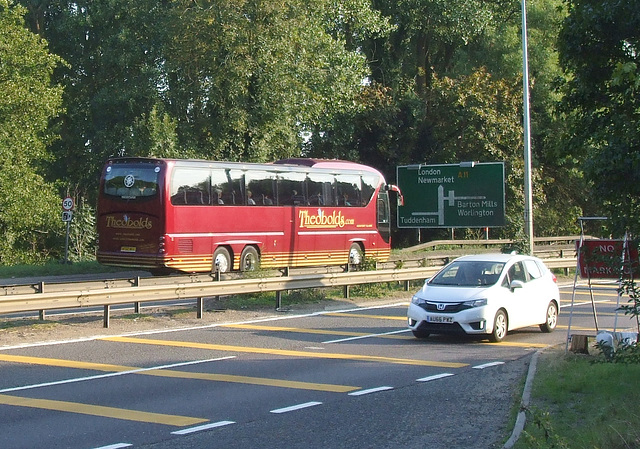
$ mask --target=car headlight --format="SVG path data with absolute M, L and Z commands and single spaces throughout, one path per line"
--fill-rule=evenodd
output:
M 487 304 L 487 300 L 486 298 L 484 299 L 478 299 L 464 302 L 463 304 L 466 306 L 474 308 L 475 307 L 479 307 L 486 306 Z
M 418 305 L 422 304 L 426 302 L 424 299 L 419 297 L 420 296 L 414 295 L 412 298 L 411 302 L 416 305 Z

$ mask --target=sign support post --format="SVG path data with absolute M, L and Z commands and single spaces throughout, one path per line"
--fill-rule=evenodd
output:
M 65 244 L 64 257 L 63 264 L 69 264 L 68 251 L 69 245 L 70 225 L 73 215 L 74 201 L 72 197 L 67 197 L 63 199 L 62 204 L 63 211 L 62 212 L 62 221 L 66 223 L 66 229 Z

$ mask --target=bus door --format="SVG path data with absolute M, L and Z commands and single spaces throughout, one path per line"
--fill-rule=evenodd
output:
M 378 195 L 377 202 L 377 229 L 385 243 L 389 243 L 391 234 L 390 221 L 390 214 L 389 197 L 388 192 L 384 191 L 380 191 Z

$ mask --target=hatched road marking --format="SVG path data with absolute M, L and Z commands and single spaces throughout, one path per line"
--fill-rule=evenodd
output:
M 14 406 L 42 409 L 88 415 L 140 422 L 161 424 L 180 427 L 204 423 L 208 421 L 207 419 L 196 418 L 183 416 L 147 412 L 111 407 L 79 403 L 54 400 L 29 398 L 0 394 L 0 404 Z
M 160 377 L 201 380 L 258 385 L 318 391 L 342 393 L 358 390 L 360 387 L 341 385 L 314 383 L 306 382 L 233 375 L 203 373 L 171 370 L 160 367 L 152 368 L 139 368 L 117 365 L 47 358 L 41 358 L 0 354 L 0 361 L 51 366 L 111 372 L 121 374 L 139 374 Z M 91 378 L 83 378 L 80 380 L 88 380 Z M 24 390 L 24 387 L 17 387 Z
M 391 335 L 387 333 L 376 334 L 348 331 L 339 331 L 320 329 L 294 328 L 295 327 L 268 326 L 262 325 L 242 324 L 231 324 L 220 326 L 222 327 L 249 330 L 257 330 L 277 332 L 287 332 L 308 334 L 333 335 L 347 337 L 370 337 L 378 336 L 382 338 L 386 338 L 406 340 L 412 339 L 411 337 L 405 336 Z M 401 332 L 408 332 L 408 330 Z
M 173 341 L 125 337 L 105 337 L 99 339 L 103 341 L 177 347 L 181 347 L 219 351 L 247 353 L 295 357 L 360 361 L 377 362 L 406 365 L 425 366 L 452 368 L 462 368 L 469 365 L 465 363 L 433 361 L 377 356 L 372 356 L 353 354 L 330 353 L 263 348 L 213 344 L 182 341 Z

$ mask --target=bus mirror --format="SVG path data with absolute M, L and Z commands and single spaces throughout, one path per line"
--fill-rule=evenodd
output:
M 404 199 L 401 191 L 399 187 L 395 185 L 391 184 L 387 184 L 386 186 L 386 190 L 396 192 L 398 195 L 398 205 L 400 206 L 404 206 Z

